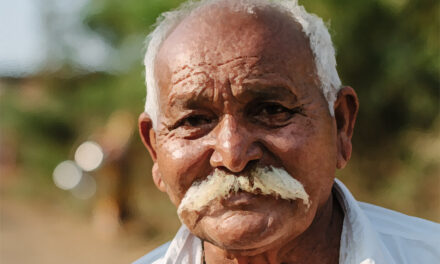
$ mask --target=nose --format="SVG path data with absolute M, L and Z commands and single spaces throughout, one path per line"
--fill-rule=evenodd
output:
M 231 115 L 227 115 L 219 124 L 215 142 L 214 151 L 211 156 L 210 163 L 212 167 L 224 167 L 232 172 L 239 172 L 243 170 L 249 162 L 261 159 L 263 154 L 261 147 L 255 139 L 255 136 L 243 125 L 238 123 L 236 119 Z

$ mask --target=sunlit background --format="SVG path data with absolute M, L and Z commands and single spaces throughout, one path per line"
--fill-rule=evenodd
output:
M 172 237 L 179 225 L 175 211 L 165 195 L 156 190 L 151 179 L 151 161 L 138 136 L 136 125 L 137 116 L 143 109 L 145 93 L 142 64 L 143 41 L 159 13 L 177 7 L 183 1 L 171 0 L 74 0 L 0 0 L 0 192 L 1 198 L 0 263 L 129 263 Z M 348 167 L 337 173 L 358 199 L 435 221 L 440 221 L 440 122 L 439 115 L 440 93 L 439 0 L 301 0 L 307 9 L 328 21 L 337 51 L 338 69 L 344 83 L 353 86 L 359 94 L 361 107 L 355 132 L 353 157 Z

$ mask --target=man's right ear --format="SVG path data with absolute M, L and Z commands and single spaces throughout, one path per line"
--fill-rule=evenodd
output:
M 152 170 L 153 181 L 159 190 L 166 193 L 166 187 L 162 179 L 162 178 L 157 161 L 156 144 L 156 134 L 153 128 L 153 124 L 151 119 L 147 113 L 143 112 L 139 117 L 138 121 L 139 129 L 140 136 L 143 143 L 149 152 L 152 159 L 154 163 Z

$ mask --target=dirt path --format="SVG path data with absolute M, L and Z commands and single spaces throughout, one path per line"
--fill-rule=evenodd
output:
M 21 201 L 2 198 L 0 206 L 1 211 L 0 234 L 0 264 L 24 264 L 28 263 L 43 264 L 52 264 L 104 263 L 108 264 L 117 263 L 130 263 L 156 246 L 157 245 L 145 245 L 145 241 L 141 241 L 125 236 L 121 236 L 111 241 L 101 239 L 93 232 L 91 223 L 87 220 L 47 206 Z

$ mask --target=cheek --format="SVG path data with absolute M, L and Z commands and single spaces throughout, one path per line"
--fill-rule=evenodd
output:
M 206 173 L 206 162 L 208 150 L 202 143 L 196 140 L 168 139 L 158 140 L 158 153 L 157 160 L 162 179 L 167 186 L 167 191 L 174 204 L 179 204 L 185 193 L 195 179 L 200 178 L 200 175 Z
M 328 135 L 329 131 L 319 124 L 317 124 L 308 118 L 304 118 L 285 127 L 266 134 L 264 138 L 265 143 L 274 154 L 283 161 L 284 166 L 294 165 L 299 168 L 303 167 L 310 169 L 310 167 L 314 162 L 314 160 L 324 160 L 327 158 L 327 154 L 331 152 L 331 135 Z
M 327 122 L 318 123 L 313 120 L 305 119 L 300 122 L 294 123 L 273 133 L 267 134 L 264 138 L 265 144 L 268 148 L 277 158 L 281 160 L 283 166 L 293 177 L 301 182 L 310 196 L 312 200 L 316 200 L 316 196 L 323 192 L 327 193 L 331 188 L 336 166 L 336 144 L 331 127 Z

